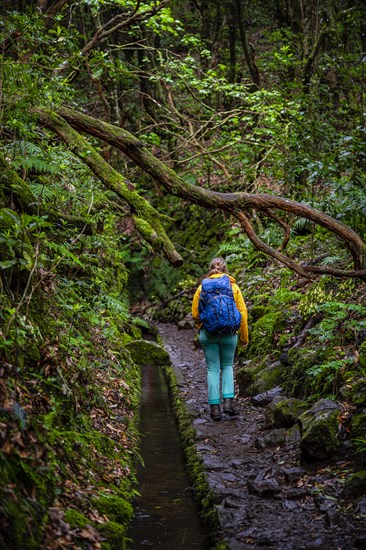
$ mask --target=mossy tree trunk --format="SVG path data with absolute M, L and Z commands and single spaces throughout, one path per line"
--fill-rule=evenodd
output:
M 311 278 L 319 274 L 328 274 L 339 277 L 366 277 L 366 248 L 360 236 L 354 231 L 334 218 L 307 205 L 281 197 L 265 194 L 253 194 L 241 192 L 235 193 L 221 193 L 186 183 L 171 169 L 153 155 L 141 141 L 125 130 L 83 114 L 66 108 L 60 108 L 58 112 L 57 125 L 59 129 L 63 126 L 62 119 L 66 121 L 74 128 L 109 143 L 123 152 L 146 172 L 152 176 L 168 193 L 209 209 L 221 209 L 236 217 L 240 222 L 243 229 L 255 247 L 276 259 L 302 276 Z M 249 214 L 252 209 L 263 212 L 270 215 L 275 210 L 286 212 L 301 218 L 305 218 L 323 227 L 336 236 L 350 253 L 353 260 L 354 270 L 344 270 L 327 266 L 299 265 L 278 250 L 274 249 L 262 241 L 256 234 L 249 220 Z M 88 164 L 103 181 L 104 167 L 96 171 L 88 161 L 90 155 L 85 155 L 85 151 L 91 149 L 86 140 L 78 146 L 79 152 L 75 151 Z M 129 191 L 126 186 L 123 193 L 123 197 L 130 205 L 132 199 L 137 200 L 137 193 Z M 40 111 L 40 117 L 43 123 L 49 126 L 51 118 Z M 105 171 L 109 172 L 113 170 L 108 164 Z M 116 179 L 114 170 L 112 180 Z M 122 182 L 123 177 L 118 175 Z
M 99 155 L 89 142 L 69 125 L 64 118 L 53 112 L 45 112 L 41 110 L 36 110 L 40 122 L 54 132 L 67 144 L 71 151 L 87 165 L 107 188 L 112 190 L 131 207 L 131 216 L 134 221 L 136 228 L 146 241 L 153 247 L 156 252 L 162 251 L 173 266 L 180 266 L 183 262 L 166 233 L 161 222 L 161 215 L 142 197 L 134 189 L 130 182 Z

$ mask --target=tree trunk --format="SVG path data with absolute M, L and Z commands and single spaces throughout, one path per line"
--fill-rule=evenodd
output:
M 132 217 L 137 229 L 148 243 L 154 248 L 156 252 L 162 251 L 170 262 L 178 267 L 184 262 L 165 232 L 160 220 L 161 216 L 147 201 L 131 188 L 130 182 L 108 164 L 94 149 L 86 139 L 79 134 L 62 118 L 54 112 L 45 112 L 39 109 L 34 109 L 41 123 L 53 131 L 69 146 L 70 150 L 84 162 L 105 185 L 109 189 L 113 190 L 118 196 L 128 203 L 132 211 Z M 108 127 L 114 127 L 108 124 Z
M 236 2 L 237 19 L 238 23 L 241 41 L 243 51 L 248 68 L 253 82 L 258 89 L 260 86 L 260 76 L 254 57 L 254 53 L 251 48 L 248 42 L 245 30 L 242 9 L 241 0 L 235 0 Z
M 231 193 L 220 193 L 189 184 L 177 176 L 175 172 L 160 161 L 146 149 L 145 144 L 125 130 L 95 119 L 87 115 L 75 112 L 67 108 L 62 108 L 57 112 L 75 128 L 101 139 L 121 150 L 171 194 L 210 209 L 221 209 L 235 216 L 244 210 L 248 212 L 252 209 L 268 211 L 274 209 L 285 211 L 310 220 L 322 226 L 338 237 L 351 254 L 354 262 L 354 271 L 339 270 L 335 268 L 316 266 L 299 266 L 296 270 L 294 262 L 287 257 L 270 247 L 266 248 L 266 253 L 274 257 L 303 276 L 306 272 L 310 278 L 312 273 L 327 273 L 337 276 L 365 276 L 366 249 L 364 243 L 357 233 L 342 223 L 328 215 L 301 203 L 280 197 L 265 194 Z

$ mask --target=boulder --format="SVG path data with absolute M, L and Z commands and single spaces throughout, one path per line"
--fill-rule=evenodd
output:
M 298 419 L 301 435 L 301 439 L 300 446 L 303 453 L 312 458 L 320 460 L 328 458 L 339 448 L 340 444 L 338 436 L 339 427 L 338 418 L 341 409 L 340 405 L 328 399 L 321 399 L 313 405 L 311 409 L 302 414 Z
M 270 478 L 263 480 L 258 479 L 252 480 L 248 480 L 247 484 L 249 493 L 252 494 L 256 494 L 261 497 L 270 496 L 275 496 L 279 495 L 282 491 L 280 486 L 275 478 Z
M 285 433 L 285 429 L 277 429 L 271 431 L 263 436 L 259 436 L 255 441 L 255 447 L 262 449 L 266 448 L 283 446 L 286 440 Z
M 253 405 L 260 406 L 265 406 L 269 404 L 274 398 L 278 396 L 282 393 L 282 389 L 279 385 L 275 387 L 270 389 L 264 392 L 254 396 L 252 396 L 251 401 Z
M 142 340 L 135 340 L 125 345 L 126 349 L 128 349 L 135 364 L 140 365 L 154 364 L 159 366 L 170 365 L 171 363 L 170 357 L 167 351 L 162 347 L 155 342 L 140 339 Z
M 273 406 L 273 422 L 276 427 L 292 427 L 296 422 L 298 417 L 308 409 L 309 409 L 309 405 L 303 401 L 298 399 L 292 398 L 288 398 L 275 403 Z

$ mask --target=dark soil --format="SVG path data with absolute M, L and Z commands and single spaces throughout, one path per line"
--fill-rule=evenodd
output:
M 222 421 L 214 421 L 210 419 L 207 401 L 206 370 L 203 352 L 194 347 L 195 332 L 191 330 L 179 330 L 174 325 L 159 325 L 159 330 L 165 346 L 171 357 L 181 391 L 192 419 L 196 432 L 196 448 L 205 465 L 209 485 L 213 491 L 224 538 L 231 550 L 265 548 L 285 550 L 347 550 L 355 548 L 366 548 L 366 500 L 363 496 L 354 497 L 345 490 L 346 481 L 354 471 L 355 466 L 351 455 L 345 446 L 340 455 L 327 462 L 305 463 L 299 448 L 299 433 L 297 428 L 279 430 L 266 427 L 265 408 L 252 406 L 250 399 L 237 397 L 235 401 L 239 414 L 233 417 L 223 415 Z

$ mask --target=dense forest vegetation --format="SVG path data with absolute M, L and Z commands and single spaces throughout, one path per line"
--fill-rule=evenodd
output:
M 242 288 L 249 310 L 251 342 L 238 361 L 251 360 L 251 371 L 240 375 L 255 387 L 256 375 L 272 360 L 281 358 L 284 368 L 268 381 L 268 387 L 280 381 L 290 396 L 311 400 L 324 396 L 344 401 L 343 419 L 362 470 L 366 443 L 366 258 L 365 253 L 366 221 L 366 8 L 363 0 L 221 0 L 167 0 L 142 2 L 135 0 L 3 0 L 1 9 L 0 120 L 0 544 L 1 548 L 123 548 L 135 490 L 135 466 L 138 459 L 138 414 L 140 375 L 129 350 L 130 343 L 153 329 L 148 320 L 180 321 L 188 315 L 195 286 L 212 256 L 223 255 Z

